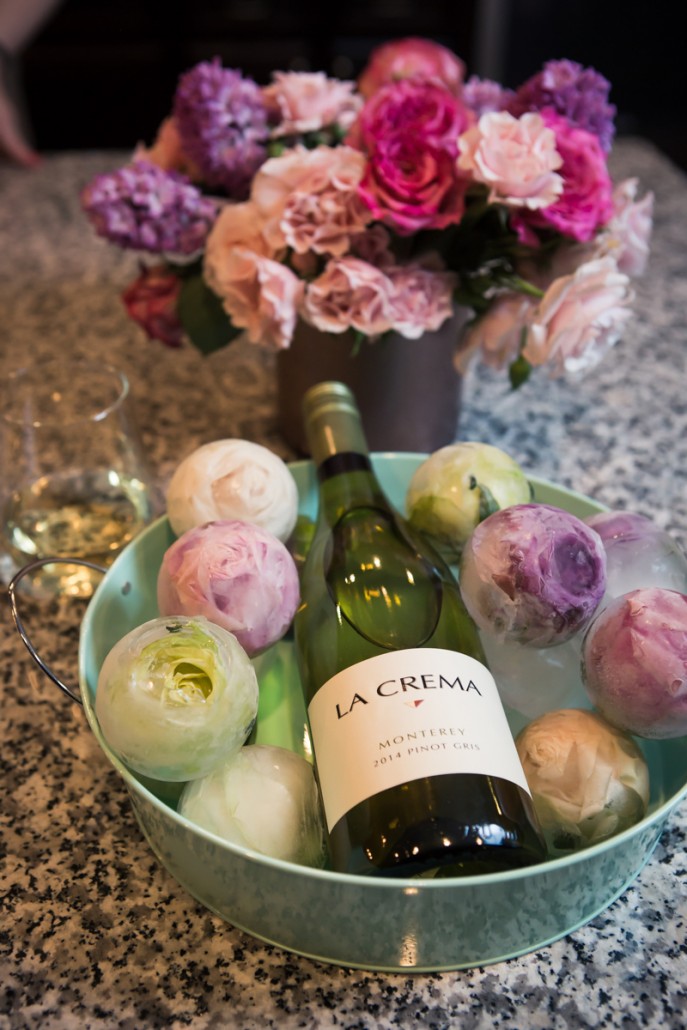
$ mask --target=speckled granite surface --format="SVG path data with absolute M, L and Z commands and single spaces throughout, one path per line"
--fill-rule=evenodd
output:
M 586 926 L 539 952 L 489 967 L 432 975 L 381 975 L 317 964 L 257 941 L 222 922 L 191 900 L 158 863 L 141 836 L 124 788 L 90 733 L 83 716 L 34 668 L 12 626 L 5 593 L 0 596 L 1 823 L 0 894 L 0 1027 L 95 1027 L 381 1028 L 417 1025 L 435 1028 L 687 1027 L 687 806 L 674 813 L 648 865 L 620 899 Z M 135 270 L 135 259 L 96 240 L 78 213 L 78 189 L 94 174 L 120 162 L 118 155 L 84 154 L 53 157 L 33 174 L 0 167 L 0 368 L 14 367 L 26 359 L 64 352 L 98 354 L 130 373 L 144 443 L 162 486 L 181 457 L 205 439 L 242 434 L 291 457 L 276 427 L 272 359 L 254 349 L 237 347 L 203 363 L 192 351 L 165 351 L 144 342 L 124 315 L 117 295 Z M 480 372 L 470 374 L 459 435 L 493 442 L 509 451 L 531 472 L 586 492 L 609 505 L 632 507 L 654 517 L 687 546 L 687 179 L 656 152 L 639 141 L 620 141 L 614 153 L 615 175 L 636 175 L 658 195 L 650 272 L 638 285 L 638 316 L 615 353 L 591 376 L 577 384 L 536 380 L 512 396 L 503 381 Z M 59 600 L 25 603 L 24 613 L 39 649 L 68 680 L 75 681 L 80 605 Z

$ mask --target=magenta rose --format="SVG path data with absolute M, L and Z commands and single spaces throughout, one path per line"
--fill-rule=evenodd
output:
M 421 79 L 404 79 L 385 85 L 367 101 L 346 142 L 355 147 L 371 153 L 386 140 L 400 132 L 414 135 L 428 145 L 445 148 L 456 157 L 458 136 L 468 128 L 474 119 L 473 115 L 463 103 L 439 84 Z
M 580 242 L 590 241 L 600 227 L 605 225 L 613 215 L 613 184 L 607 168 L 606 156 L 597 136 L 590 131 L 571 125 L 566 118 L 557 114 L 551 108 L 541 112 L 546 125 L 554 131 L 556 138 L 556 149 L 564 161 L 558 171 L 564 182 L 563 191 L 554 203 L 536 212 L 525 216 L 527 224 L 543 228 L 552 228 Z
M 178 348 L 183 344 L 183 329 L 177 314 L 177 305 L 180 289 L 180 280 L 176 275 L 168 271 L 164 265 L 151 268 L 142 268 L 141 273 L 122 293 L 122 299 L 130 318 L 143 328 L 149 338 L 159 340 L 171 347 Z
M 408 235 L 424 229 L 440 229 L 460 221 L 464 211 L 465 182 L 458 178 L 454 160 L 446 150 L 408 133 L 399 133 L 381 141 L 369 158 L 365 174 L 359 188 L 360 195 L 371 211 L 374 217 L 401 235 Z
M 361 74 L 358 83 L 359 92 L 366 97 L 370 96 L 386 83 L 414 77 L 437 80 L 453 93 L 458 93 L 464 79 L 465 69 L 463 62 L 449 49 L 430 40 L 414 37 L 384 43 L 374 50 L 367 65 Z

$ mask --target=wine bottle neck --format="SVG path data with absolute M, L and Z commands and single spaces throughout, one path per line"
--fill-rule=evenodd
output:
M 360 415 L 350 392 L 343 384 L 325 382 L 311 389 L 306 396 L 304 404 L 306 432 L 313 460 L 317 467 L 320 486 L 321 513 L 329 524 L 347 510 L 364 505 L 386 508 L 388 504 L 378 483 L 371 463 Z

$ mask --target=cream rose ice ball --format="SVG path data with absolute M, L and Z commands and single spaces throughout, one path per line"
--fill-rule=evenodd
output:
M 234 634 L 247 653 L 252 656 L 264 650 L 282 637 L 290 625 L 299 602 L 299 579 L 295 562 L 284 544 L 274 535 L 254 524 L 237 520 L 218 520 L 190 529 L 166 550 L 156 582 L 160 615 L 201 615 Z
M 210 521 L 238 519 L 259 525 L 283 541 L 287 540 L 295 526 L 298 510 L 298 496 L 296 484 L 285 462 L 270 450 L 253 442 L 237 439 L 222 439 L 203 445 L 185 458 L 174 472 L 167 491 L 167 512 L 170 523 L 177 537 L 194 527 Z

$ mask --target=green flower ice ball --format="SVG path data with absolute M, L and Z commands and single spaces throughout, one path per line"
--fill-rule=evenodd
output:
M 173 617 L 153 619 L 128 633 L 109 652 L 99 674 L 94 710 L 106 742 L 128 766 L 140 774 L 162 781 L 189 781 L 206 775 L 243 746 L 257 717 L 258 687 L 256 673 L 246 653 L 232 634 L 202 617 Z
M 417 530 L 430 539 L 447 560 L 454 561 L 460 556 L 463 545 L 477 524 L 493 511 L 516 504 L 530 502 L 532 495 L 531 486 L 520 466 L 506 453 L 491 445 L 475 442 L 460 442 L 438 449 L 415 470 L 407 489 L 406 506 L 409 521 Z

